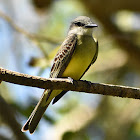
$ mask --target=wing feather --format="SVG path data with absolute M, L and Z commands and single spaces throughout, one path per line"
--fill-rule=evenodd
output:
M 73 53 L 75 49 L 77 41 L 77 36 L 76 34 L 72 34 L 68 36 L 65 40 L 60 47 L 60 48 L 57 53 L 54 59 L 52 69 L 51 67 L 50 77 L 53 78 L 61 77 L 68 64 L 71 59 Z

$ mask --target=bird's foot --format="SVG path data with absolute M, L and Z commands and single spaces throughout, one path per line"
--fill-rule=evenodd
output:
M 70 80 L 70 83 L 74 84 L 74 79 L 73 79 L 70 77 L 67 78 Z

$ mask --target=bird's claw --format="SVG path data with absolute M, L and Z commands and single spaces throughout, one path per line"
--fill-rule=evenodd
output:
M 70 77 L 67 78 L 70 80 L 70 83 L 74 84 L 74 79 L 73 79 Z

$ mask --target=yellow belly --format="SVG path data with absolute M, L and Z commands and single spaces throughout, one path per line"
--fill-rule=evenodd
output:
M 95 55 L 96 51 L 96 44 L 92 37 L 86 36 L 88 37 L 84 37 L 78 41 L 76 48 L 69 63 L 67 67 L 62 75 L 62 77 L 70 77 L 76 80 L 79 80 L 80 78 L 83 74 L 87 68 L 90 64 L 92 60 Z

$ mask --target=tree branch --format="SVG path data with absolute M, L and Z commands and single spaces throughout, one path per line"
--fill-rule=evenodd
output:
M 56 89 L 60 89 L 68 91 L 76 91 L 89 93 L 96 94 L 108 95 L 120 97 L 124 97 L 136 99 L 140 99 L 140 88 L 129 87 L 125 86 L 114 85 L 97 83 L 92 83 L 88 81 L 81 81 L 83 80 L 78 81 L 65 78 L 42 78 L 37 76 L 33 76 L 25 74 L 12 71 L 1 68 L 0 69 L 0 80 L 16 84 L 28 86 L 41 88 L 46 89 L 52 89 L 52 90 Z

